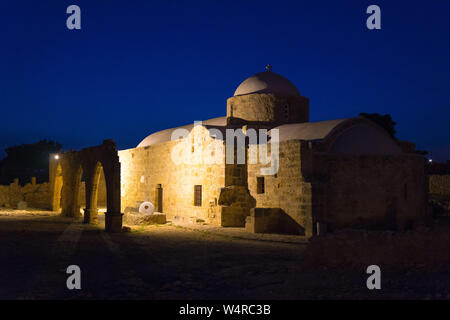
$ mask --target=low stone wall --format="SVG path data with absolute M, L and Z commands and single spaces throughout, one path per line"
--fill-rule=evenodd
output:
M 432 194 L 442 195 L 446 195 L 450 196 L 450 175 L 430 175 L 429 178 L 429 193 Z
M 14 182 L 7 186 L 0 186 L 0 207 L 18 208 L 19 202 L 25 201 L 28 207 L 33 208 L 46 209 L 50 209 L 50 200 L 49 185 L 48 183 L 36 184 L 36 180 L 33 178 L 31 183 L 29 183 L 22 187 L 16 178 Z

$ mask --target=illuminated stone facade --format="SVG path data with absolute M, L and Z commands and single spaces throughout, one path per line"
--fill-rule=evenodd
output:
M 178 219 L 184 222 L 193 217 L 204 220 L 221 226 L 221 213 L 218 204 L 221 189 L 225 184 L 225 165 L 199 163 L 197 164 L 174 163 L 171 158 L 171 154 L 180 142 L 176 141 L 168 141 L 144 147 L 119 151 L 119 156 L 122 169 L 121 185 L 122 205 L 122 211 L 127 212 L 129 208 L 138 208 L 142 202 L 149 201 L 153 203 L 157 212 L 164 212 L 169 219 Z M 202 193 L 201 206 L 195 206 L 194 201 L 194 188 L 197 184 L 202 186 Z M 222 144 L 222 141 L 217 141 L 204 134 L 204 144 L 217 143 Z M 185 146 L 188 152 L 195 154 L 195 144 Z M 207 154 L 200 154 L 198 158 L 207 158 Z M 203 153 L 208 152 L 208 148 L 203 148 Z M 159 201 L 158 197 L 163 197 Z
M 249 78 L 238 87 L 234 96 L 227 100 L 227 116 L 208 120 L 196 125 L 192 125 L 156 132 L 145 138 L 136 148 L 118 151 L 109 148 L 111 160 L 106 159 L 105 145 L 81 153 L 65 154 L 59 161 L 53 160 L 51 187 L 54 202 L 60 197 L 57 185 L 64 181 L 63 210 L 68 215 L 79 215 L 80 202 L 77 197 L 80 173 L 76 169 L 84 162 L 88 174 L 86 178 L 86 216 L 95 215 L 96 208 L 89 199 L 98 187 L 90 181 L 98 179 L 95 163 L 102 163 L 105 174 L 108 204 L 107 211 L 115 214 L 135 212 L 143 202 L 153 202 L 156 212 L 165 213 L 170 221 L 189 222 L 201 221 L 223 227 L 243 227 L 252 232 L 275 232 L 301 234 L 308 237 L 324 231 L 350 227 L 383 229 L 388 228 L 406 228 L 423 222 L 428 218 L 423 158 L 415 154 L 413 144 L 394 140 L 380 127 L 366 119 L 358 118 L 309 122 L 309 100 L 301 95 L 292 82 L 268 70 Z M 227 130 L 239 130 L 248 137 L 243 146 L 245 163 L 237 163 L 239 149 L 233 150 L 233 163 L 225 161 L 229 145 Z M 260 154 L 256 162 L 248 161 L 266 147 L 271 156 L 278 147 L 278 156 L 268 164 L 261 161 Z M 267 133 L 268 143 L 257 134 L 256 141 L 251 141 L 251 131 Z M 275 172 L 268 174 L 263 171 L 271 166 L 276 168 Z M 63 164 L 59 179 L 57 162 Z M 86 158 L 89 151 L 91 159 Z

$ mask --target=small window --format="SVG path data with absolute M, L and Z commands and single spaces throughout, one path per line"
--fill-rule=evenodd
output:
M 287 123 L 289 120 L 289 105 L 285 105 L 285 111 L 284 109 L 285 113 L 285 119 Z
M 257 177 L 257 194 L 261 194 L 265 193 L 265 190 L 264 177 Z
M 202 186 L 200 185 L 195 185 L 194 188 L 194 206 L 202 206 Z

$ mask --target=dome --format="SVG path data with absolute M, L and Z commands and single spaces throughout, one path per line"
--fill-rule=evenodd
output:
M 140 142 L 137 148 L 144 147 L 165 142 L 171 141 L 172 132 L 177 129 L 185 129 L 191 131 L 195 124 L 190 124 L 184 126 L 168 129 L 156 132 L 148 136 Z M 227 122 L 226 117 L 219 117 L 202 121 L 202 125 L 208 128 L 221 128 L 226 126 Z
M 267 71 L 258 73 L 248 78 L 239 85 L 234 94 L 234 96 L 237 96 L 255 93 L 272 93 L 281 95 L 286 96 L 300 96 L 300 93 L 293 83 L 279 74 L 272 72 L 269 67 Z
M 330 120 L 326 121 L 286 124 L 276 127 L 269 131 L 268 135 L 272 137 L 272 130 L 276 129 L 277 131 L 279 142 L 293 140 L 316 141 L 321 141 L 330 140 L 329 146 L 326 152 L 336 154 L 361 155 L 397 155 L 403 153 L 397 142 L 382 128 L 367 119 L 360 117 L 355 118 Z

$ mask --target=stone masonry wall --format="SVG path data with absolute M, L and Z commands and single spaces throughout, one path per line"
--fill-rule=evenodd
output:
M 36 184 L 35 182 L 29 183 L 22 187 L 18 182 L 18 180 L 16 180 L 9 185 L 0 185 L 0 207 L 17 208 L 17 204 L 21 201 L 26 201 L 28 208 L 47 209 L 51 210 L 51 199 L 49 183 Z M 102 207 L 106 207 L 106 186 L 103 172 L 99 182 L 98 201 L 98 206 Z M 85 184 L 83 180 L 80 186 L 80 196 L 79 201 L 82 206 L 86 204 L 85 197 Z
M 196 136 L 200 141 L 195 141 L 190 137 L 184 140 L 184 144 L 179 141 L 171 141 L 140 148 L 119 151 L 121 167 L 121 182 L 122 212 L 126 212 L 127 207 L 137 208 L 143 201 L 150 201 L 156 206 L 156 188 L 161 185 L 163 192 L 163 211 L 169 219 L 178 219 L 183 222 L 192 219 L 201 219 L 220 226 L 221 212 L 218 200 L 221 188 L 225 186 L 225 164 L 206 164 L 198 163 L 187 164 L 181 160 L 191 156 L 195 157 L 197 151 L 201 153 L 196 155 L 224 157 L 224 152 L 212 151 L 218 149 L 208 148 L 212 143 L 223 146 L 223 141 L 210 138 L 205 132 L 204 128 L 200 126 Z M 194 185 L 202 185 L 202 206 L 194 206 Z M 180 156 L 178 164 L 173 161 L 171 157 L 172 151 Z
M 429 193 L 431 194 L 442 195 L 446 195 L 450 196 L 450 175 L 430 175 L 429 178 Z
M 27 202 L 27 206 L 31 208 L 50 209 L 50 200 L 49 185 L 48 183 L 36 184 L 34 179 L 29 183 L 24 186 L 20 186 L 17 178 L 14 182 L 7 186 L 0 186 L 0 207 L 17 208 L 18 203 L 21 201 Z
M 263 167 L 267 167 L 270 165 L 252 164 L 248 164 L 248 187 L 252 196 L 256 199 L 256 208 L 279 208 L 296 222 L 300 227 L 304 229 L 305 234 L 311 235 L 311 211 L 309 210 L 311 201 L 311 192 L 310 185 L 303 179 L 301 171 L 301 161 L 300 154 L 301 150 L 300 141 L 287 141 L 279 143 L 279 169 L 277 175 L 261 175 L 260 170 Z M 264 177 L 264 193 L 257 193 L 257 177 Z M 270 155 L 271 148 L 269 143 L 268 151 L 268 155 Z
M 282 97 L 277 95 L 266 93 L 258 93 L 232 97 L 227 100 L 227 116 L 231 124 L 242 124 L 267 122 L 276 124 L 287 123 L 304 122 L 309 121 L 309 100 L 304 97 Z
M 325 200 L 323 204 L 323 211 L 317 213 L 317 219 L 326 223 L 332 229 L 352 227 L 359 227 L 371 229 L 398 228 L 402 229 L 411 225 L 423 222 L 427 216 L 425 178 L 422 158 L 414 155 L 388 156 L 351 156 L 319 155 L 314 158 L 316 176 L 320 176 L 323 181 L 321 191 Z

